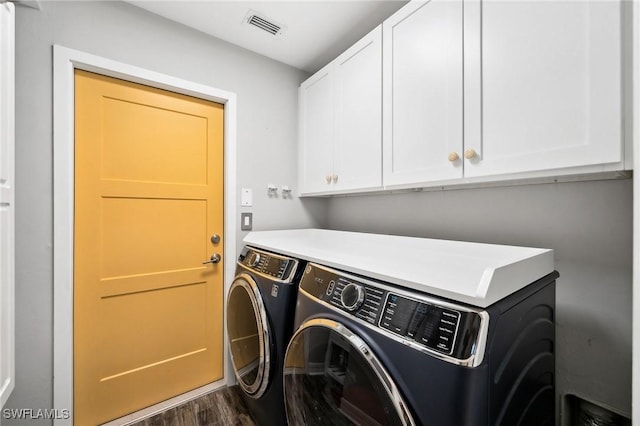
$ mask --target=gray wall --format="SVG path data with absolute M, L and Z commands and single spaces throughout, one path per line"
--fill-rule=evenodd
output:
M 238 95 L 237 126 L 237 188 L 248 187 L 254 189 L 254 229 L 319 226 L 325 216 L 326 201 L 268 198 L 266 190 L 267 183 L 296 187 L 297 87 L 307 75 L 300 71 L 205 35 L 121 2 L 40 2 L 41 11 L 18 6 L 16 28 L 16 294 L 16 387 L 6 408 L 50 408 L 52 404 L 52 344 L 53 295 L 52 270 L 52 45 L 57 44 L 232 92 Z M 238 233 L 238 244 L 244 234 Z
M 632 180 L 567 183 L 382 195 L 375 195 L 333 198 L 329 201 L 328 228 L 335 229 L 551 248 L 555 250 L 556 268 L 561 275 L 557 283 L 557 383 L 560 396 L 568 393 L 601 404 L 629 417 L 631 413 L 632 309 Z

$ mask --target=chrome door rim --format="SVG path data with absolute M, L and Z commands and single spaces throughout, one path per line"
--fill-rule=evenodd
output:
M 271 356 L 269 347 L 270 335 L 266 313 L 262 297 L 255 281 L 250 275 L 243 273 L 236 276 L 229 290 L 227 301 L 227 310 L 229 307 L 229 300 L 234 289 L 241 286 L 249 296 L 253 308 L 258 334 L 260 353 L 258 372 L 254 385 L 247 385 L 239 375 L 233 355 L 233 351 L 229 351 L 235 376 L 240 387 L 251 397 L 258 398 L 262 396 L 267 389 L 270 370 L 270 360 Z
M 367 362 L 376 375 L 396 409 L 396 413 L 405 426 L 415 426 L 416 424 L 406 404 L 393 380 L 380 361 L 374 354 L 370 347 L 358 336 L 348 328 L 342 324 L 333 320 L 322 318 L 316 318 L 304 322 L 296 331 L 290 340 L 285 355 L 285 365 L 289 353 L 289 349 L 294 340 L 303 332 L 308 328 L 315 327 L 320 327 L 327 328 L 337 333 L 348 341 L 362 356 Z M 287 386 L 283 376 L 283 387 L 285 398 L 285 404 L 287 404 Z M 289 411 L 287 406 L 286 414 L 289 424 L 293 424 L 289 418 Z

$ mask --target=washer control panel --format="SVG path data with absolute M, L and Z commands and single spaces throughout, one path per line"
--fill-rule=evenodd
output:
M 297 261 L 293 259 L 251 248 L 245 248 L 239 257 L 238 262 L 248 269 L 276 279 L 280 281 L 287 281 L 294 271 Z
M 300 284 L 300 290 L 349 315 L 367 323 L 375 329 L 389 333 L 400 340 L 436 353 L 463 360 L 469 358 L 475 349 L 480 323 L 480 316 L 473 310 L 441 300 L 372 280 L 345 273 L 315 264 L 308 264 Z
M 389 292 L 386 296 L 386 300 L 379 324 L 379 326 L 399 335 L 408 337 L 425 346 L 434 350 L 451 355 L 453 351 L 461 316 L 461 312 L 451 309 L 447 309 L 436 305 L 423 302 Z

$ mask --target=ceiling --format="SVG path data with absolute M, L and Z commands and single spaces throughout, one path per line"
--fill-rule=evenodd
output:
M 130 3 L 154 13 L 260 54 L 308 72 L 313 73 L 329 62 L 405 4 L 407 0 L 335 0 L 331 1 L 295 0 L 288 1 L 198 0 L 124 0 Z M 245 22 L 249 11 L 255 11 L 262 17 L 283 27 L 279 35 L 273 35 Z

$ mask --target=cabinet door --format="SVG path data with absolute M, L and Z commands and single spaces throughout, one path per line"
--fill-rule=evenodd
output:
M 379 26 L 336 59 L 333 63 L 336 114 L 335 121 L 334 174 L 334 185 L 336 190 L 361 189 L 381 186 L 382 182 L 382 30 Z
M 465 149 L 473 149 L 478 155 L 465 162 L 465 176 L 470 177 L 543 170 L 618 162 L 622 160 L 621 121 L 621 19 L 620 1 L 485 1 L 469 0 L 465 5 Z
M 300 116 L 300 158 L 299 165 L 300 193 L 307 193 L 328 191 L 333 188 L 332 184 L 333 166 L 332 161 L 333 155 L 334 123 L 334 107 L 332 91 L 332 74 L 328 65 L 302 84 L 299 90 Z
M 449 161 L 449 155 L 454 154 L 461 158 L 463 141 L 463 13 L 462 0 L 432 0 L 428 2 L 411 2 L 383 23 L 384 57 L 384 143 L 384 185 L 408 184 L 458 178 L 462 177 L 462 159 Z

